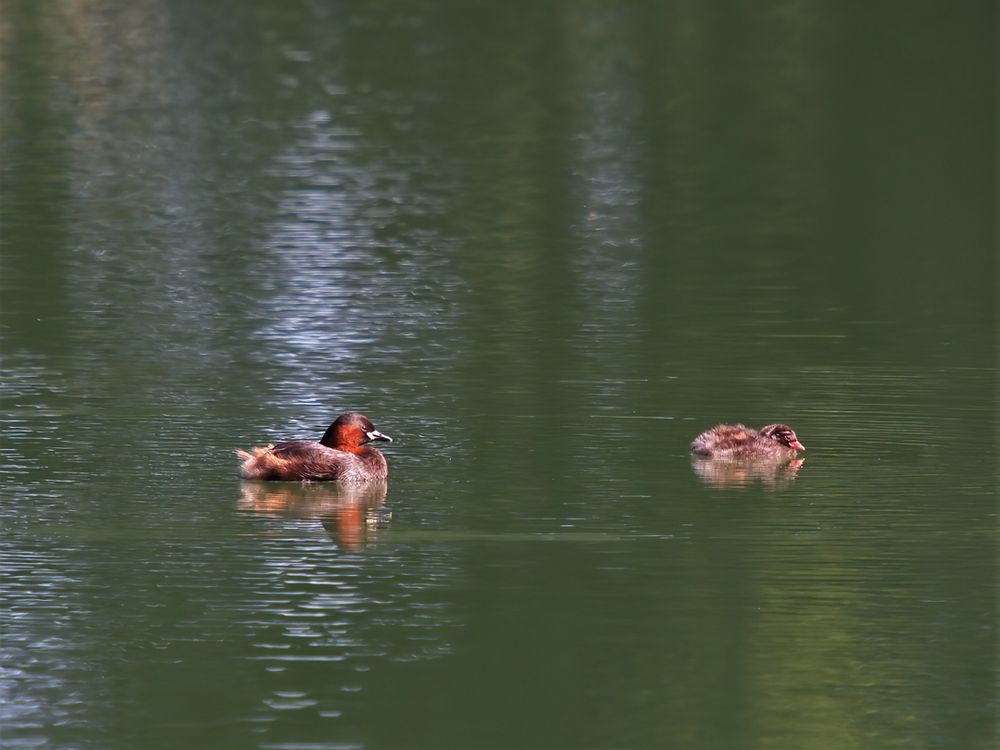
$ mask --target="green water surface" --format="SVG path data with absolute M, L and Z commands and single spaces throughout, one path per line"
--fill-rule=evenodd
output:
M 302 750 L 405 748 L 990 749 L 996 719 L 996 7 L 990 2 L 900 4 L 601 2 L 210 2 L 7 0 L 0 11 L 0 487 L 0 745 L 12 748 L 254 748 Z M 387 488 L 240 484 L 232 449 L 287 438 L 317 438 L 339 412 L 360 409 L 392 437 Z M 807 448 L 796 465 L 745 468 L 691 462 L 689 440 L 718 421 L 789 422 Z

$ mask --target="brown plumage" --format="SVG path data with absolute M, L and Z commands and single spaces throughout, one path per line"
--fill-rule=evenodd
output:
M 744 460 L 757 459 L 780 460 L 795 458 L 797 451 L 804 451 L 805 447 L 799 442 L 794 431 L 785 424 L 773 424 L 757 430 L 738 423 L 737 425 L 719 425 L 697 436 L 691 444 L 691 451 L 696 454 L 716 458 Z
M 298 440 L 255 447 L 249 451 L 239 450 L 234 451 L 241 461 L 240 476 L 245 479 L 293 481 L 321 481 L 366 482 L 386 480 L 388 471 L 387 462 L 381 452 L 366 445 L 374 441 L 391 441 L 390 437 L 377 431 L 369 419 L 360 413 L 350 412 L 338 416 L 319 442 Z

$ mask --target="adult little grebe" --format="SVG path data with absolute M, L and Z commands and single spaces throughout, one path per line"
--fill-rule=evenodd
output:
M 374 441 L 392 441 L 390 437 L 379 432 L 368 418 L 359 413 L 350 412 L 340 415 L 329 427 L 319 442 L 300 440 L 255 447 L 250 451 L 236 450 L 236 455 L 241 459 L 240 476 L 245 479 L 297 481 L 303 480 L 320 481 L 364 482 L 385 480 L 388 472 L 387 462 L 382 452 L 365 445 Z
M 738 423 L 737 425 L 719 425 L 699 435 L 691 444 L 691 451 L 696 454 L 715 458 L 738 459 L 790 459 L 796 456 L 797 451 L 804 451 L 805 447 L 799 442 L 794 431 L 785 424 L 771 424 L 758 431 Z

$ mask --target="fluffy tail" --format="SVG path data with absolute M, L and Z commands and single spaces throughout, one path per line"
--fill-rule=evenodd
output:
M 240 476 L 245 479 L 268 479 L 277 467 L 275 464 L 284 463 L 270 452 L 274 444 L 269 445 L 253 447 L 250 452 L 240 449 L 235 449 L 234 454 L 241 460 Z

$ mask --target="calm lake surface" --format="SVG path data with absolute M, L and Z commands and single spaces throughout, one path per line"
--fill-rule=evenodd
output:
M 724 8 L 672 2 L 88 2 L 7 0 L 0 15 L 0 425 L 0 625 L 3 748 L 258 748 L 292 750 L 408 748 L 987 749 L 996 741 L 996 6 L 987 2 L 842 7 L 834 3 L 739 3 Z M 360 409 L 390 436 L 387 487 L 240 483 L 231 449 L 292 437 L 316 439 L 339 412 Z M 789 422 L 807 447 L 800 463 L 766 469 L 691 462 L 690 439 L 719 421 Z

